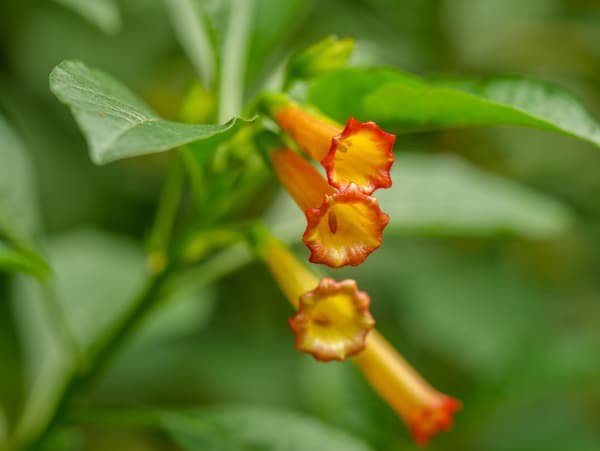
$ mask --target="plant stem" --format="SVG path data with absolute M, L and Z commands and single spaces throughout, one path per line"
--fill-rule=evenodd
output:
M 183 167 L 178 154 L 172 154 L 167 171 L 167 172 L 158 203 L 157 211 L 153 226 L 148 241 L 148 260 L 150 269 L 154 274 L 162 271 L 167 263 L 167 254 L 174 224 L 184 183 Z

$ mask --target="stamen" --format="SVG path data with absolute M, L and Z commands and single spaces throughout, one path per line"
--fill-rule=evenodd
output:
M 337 232 L 338 226 L 337 221 L 337 217 L 334 211 L 332 210 L 331 210 L 328 215 L 328 223 L 330 231 L 334 234 Z
M 331 320 L 330 319 L 327 315 L 323 314 L 317 314 L 319 315 L 315 315 L 313 322 L 318 325 L 323 327 L 327 327 L 331 324 Z

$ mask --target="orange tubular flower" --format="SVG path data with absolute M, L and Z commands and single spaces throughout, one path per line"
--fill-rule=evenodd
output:
M 453 414 L 460 409 L 460 401 L 434 390 L 417 372 L 376 330 L 371 330 L 373 321 L 368 311 L 369 298 L 366 294 L 357 291 L 355 281 L 336 282 L 326 278 L 320 282 L 285 246 L 261 232 L 258 247 L 260 256 L 264 260 L 286 296 L 299 312 L 289 321 L 297 336 L 296 349 L 310 353 L 319 360 L 340 360 L 354 354 L 353 360 L 375 390 L 406 423 L 418 445 L 425 445 L 432 436 L 452 428 Z
M 395 135 L 384 132 L 373 122 L 362 123 L 353 118 L 348 119 L 345 128 L 321 118 L 312 115 L 301 108 L 291 104 L 287 104 L 275 109 L 274 117 L 284 131 L 288 133 L 303 151 L 322 164 L 326 170 L 329 183 L 342 191 L 353 183 L 365 194 L 370 194 L 379 188 L 387 188 L 391 186 L 390 170 L 394 160 L 392 149 L 395 141 Z
M 364 375 L 379 394 L 403 419 L 410 429 L 414 439 L 419 445 L 425 445 L 431 437 L 442 431 L 448 431 L 452 426 L 454 413 L 460 409 L 461 404 L 458 400 L 437 391 L 429 385 L 379 333 L 372 331 L 367 338 L 367 343 L 364 351 L 353 360 L 360 367 Z
M 321 263 L 336 268 L 348 265 L 356 266 L 362 263 L 368 255 L 381 245 L 383 230 L 389 222 L 389 216 L 381 212 L 376 199 L 363 193 L 353 183 L 341 192 L 332 188 L 312 165 L 298 154 L 290 150 L 278 150 L 272 152 L 271 157 L 274 169 L 280 181 L 306 215 L 307 227 L 303 235 L 302 241 L 311 251 L 310 262 Z
M 290 251 L 274 239 L 267 239 L 259 253 L 265 261 L 290 302 L 299 312 L 290 319 L 289 323 L 296 336 L 296 350 L 310 354 L 318 361 L 343 360 L 362 351 L 365 346 L 365 338 L 374 325 L 374 321 L 369 311 L 370 299 L 366 293 L 358 291 L 356 282 L 352 280 L 337 282 L 329 278 L 324 278 L 320 281 L 296 259 Z

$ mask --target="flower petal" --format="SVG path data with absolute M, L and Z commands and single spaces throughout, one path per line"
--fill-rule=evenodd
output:
M 312 355 L 319 361 L 343 360 L 347 357 L 357 354 L 364 349 L 366 336 L 373 327 L 375 322 L 369 311 L 370 299 L 366 293 L 359 291 L 355 281 L 349 280 L 338 282 L 330 278 L 323 278 L 315 289 L 300 296 L 298 313 L 288 322 L 296 335 L 296 349 Z
M 369 194 L 379 188 L 387 188 L 391 186 L 390 170 L 394 160 L 392 149 L 395 141 L 395 135 L 384 132 L 373 122 L 362 123 L 351 117 L 340 135 L 333 137 L 329 152 L 321 162 L 326 169 L 329 183 L 336 188 L 343 190 L 351 183 L 355 183 L 364 193 Z
M 356 185 L 351 184 L 343 191 L 326 195 L 322 204 L 319 208 L 312 208 L 305 211 L 307 219 L 307 227 L 301 240 L 311 251 L 310 261 L 314 263 L 320 263 L 336 268 L 348 265 L 356 266 L 362 263 L 370 253 L 380 247 L 382 240 L 382 233 L 389 221 L 389 216 L 381 211 L 376 199 L 361 192 Z
M 443 394 L 438 394 L 436 405 L 428 406 L 421 408 L 417 415 L 411 422 L 410 427 L 412 435 L 417 444 L 422 446 L 426 445 L 433 436 L 441 432 L 447 431 L 451 429 L 453 422 L 453 415 L 461 408 L 461 404 L 458 400 Z

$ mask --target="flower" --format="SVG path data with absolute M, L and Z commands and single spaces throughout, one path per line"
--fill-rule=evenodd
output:
M 274 117 L 283 130 L 291 136 L 300 148 L 312 158 L 320 162 L 326 170 L 329 183 L 334 187 L 343 190 L 353 182 L 364 194 L 372 194 L 377 188 L 387 188 L 392 185 L 390 170 L 394 160 L 392 149 L 395 141 L 395 135 L 384 132 L 373 122 L 361 122 L 351 117 L 342 130 L 341 125 L 313 115 L 292 103 L 284 104 L 279 103 L 274 109 Z
M 355 280 L 345 280 L 339 283 L 330 278 L 322 278 L 317 288 L 300 295 L 298 313 L 288 322 L 296 335 L 296 350 L 311 354 L 319 361 L 343 360 L 347 357 L 358 353 L 364 349 L 366 336 L 373 326 L 375 322 L 369 311 L 370 299 L 366 293 L 359 291 Z
M 392 186 L 392 181 L 390 175 L 390 170 L 394 160 L 392 149 L 395 141 L 395 135 L 384 132 L 373 122 L 362 123 L 351 117 L 342 132 L 333 138 L 330 150 L 321 162 L 327 173 L 329 183 L 339 189 L 344 189 L 350 184 L 355 182 L 365 194 L 370 194 L 379 188 L 388 188 Z
M 283 185 L 306 215 L 307 225 L 301 241 L 311 250 L 310 262 L 327 265 L 336 268 L 348 265 L 356 266 L 362 263 L 370 253 L 380 247 L 382 240 L 382 234 L 389 221 L 389 216 L 381 211 L 376 199 L 360 191 L 356 185 L 350 184 L 346 189 L 339 191 L 332 188 L 312 165 L 298 154 L 290 150 L 278 150 L 271 153 L 271 160 L 276 174 Z
M 382 335 L 372 328 L 374 323 L 369 311 L 370 300 L 368 294 L 358 291 L 355 281 L 349 280 L 339 282 L 326 278 L 319 281 L 315 275 L 303 265 L 287 247 L 270 236 L 265 229 L 261 228 L 255 232 L 256 246 L 259 255 L 265 262 L 284 293 L 298 312 L 289 322 L 296 335 L 296 349 L 312 354 L 318 361 L 341 360 L 352 355 L 351 361 L 356 364 L 372 387 L 406 423 L 415 441 L 420 445 L 425 445 L 431 437 L 452 427 L 453 415 L 462 407 L 459 401 L 434 389 L 392 346 Z
M 425 445 L 431 437 L 441 432 L 451 429 L 453 421 L 453 414 L 460 410 L 461 404 L 458 400 L 437 391 L 376 331 L 372 331 L 367 337 L 365 350 L 353 359 L 373 387 L 404 421 L 409 428 L 415 441 L 420 445 Z
M 288 300 L 299 312 L 288 321 L 296 336 L 296 350 L 310 354 L 316 359 L 322 361 L 343 360 L 362 351 L 365 346 L 365 338 L 374 325 L 374 321 L 369 311 L 370 299 L 366 293 L 359 291 L 355 281 L 349 280 L 338 282 L 330 278 L 324 278 L 319 281 L 285 246 L 272 238 L 268 238 L 259 245 L 259 254 L 264 259 Z

